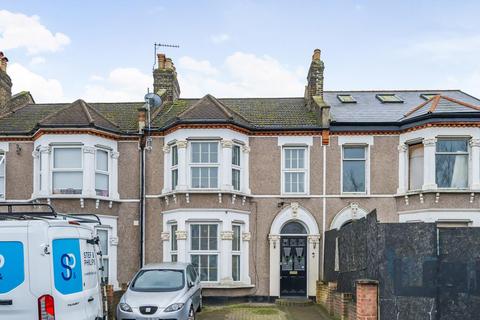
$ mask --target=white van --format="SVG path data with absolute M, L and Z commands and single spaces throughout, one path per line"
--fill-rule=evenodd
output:
M 94 235 L 94 229 L 87 224 L 94 221 L 83 217 L 57 214 L 48 204 L 49 212 L 32 212 L 35 207 L 31 204 L 1 204 L 0 209 L 9 208 L 0 212 L 0 320 L 24 320 L 29 319 L 48 320 L 94 320 L 105 319 L 99 262 L 99 252 L 98 239 Z M 23 207 L 31 206 L 30 210 L 18 211 L 13 206 Z

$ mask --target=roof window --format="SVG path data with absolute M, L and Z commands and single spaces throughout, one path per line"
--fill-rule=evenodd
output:
M 435 97 L 436 96 L 440 95 L 436 93 L 425 93 L 420 95 L 423 99 L 428 100 L 429 100 Z
M 343 103 L 354 103 L 358 102 L 353 98 L 353 96 L 349 94 L 340 94 L 338 95 L 337 96 L 338 100 Z
M 403 103 L 404 101 L 399 97 L 395 94 L 377 94 L 376 97 L 383 103 Z

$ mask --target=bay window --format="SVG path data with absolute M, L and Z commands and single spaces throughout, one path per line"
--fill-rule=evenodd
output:
M 232 244 L 232 277 L 233 281 L 240 281 L 241 279 L 241 226 L 239 225 L 233 225 L 232 228 L 233 233 Z
M 219 167 L 218 144 L 217 142 L 191 142 L 191 188 L 215 189 L 218 188 L 219 183 L 218 179 Z
M 190 226 L 191 230 L 191 241 L 190 246 L 191 254 L 190 256 L 191 262 L 197 270 L 197 272 L 200 276 L 200 281 L 214 282 L 218 281 L 218 257 L 219 253 L 218 248 L 218 224 L 193 224 Z
M 423 182 L 424 178 L 424 149 L 422 143 L 415 143 L 417 144 L 412 144 L 408 146 L 408 159 L 409 177 L 408 175 L 409 181 L 409 190 L 418 190 L 422 189 Z
M 436 145 L 435 167 L 436 169 L 436 182 L 439 188 L 467 188 L 468 184 L 468 161 L 469 157 L 468 146 L 468 139 L 464 138 L 438 138 Z
M 83 172 L 82 149 L 81 147 L 54 147 L 53 150 L 52 179 L 52 192 L 55 194 L 81 194 L 83 187 Z
M 307 187 L 307 168 L 306 161 L 307 147 L 286 147 L 282 149 L 284 154 L 283 165 L 283 193 L 295 193 L 302 194 L 306 193 Z
M 0 153 L 0 200 L 4 200 L 5 198 L 5 174 L 5 161 L 6 157 L 5 153 L 1 152 Z
M 365 193 L 366 191 L 367 152 L 366 146 L 350 145 L 343 145 L 342 156 L 342 192 L 347 193 Z
M 110 178 L 109 161 L 109 152 L 101 149 L 97 149 L 96 152 L 95 178 L 95 187 L 96 195 L 98 196 L 109 197 L 109 182 Z
M 233 145 L 232 154 L 232 185 L 234 190 L 236 191 L 240 191 L 241 187 L 241 149 L 239 145 Z

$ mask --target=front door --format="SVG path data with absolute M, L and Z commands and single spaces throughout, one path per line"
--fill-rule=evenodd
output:
M 306 296 L 307 284 L 307 263 L 306 265 L 307 238 L 300 236 L 281 236 L 281 245 L 280 282 L 280 296 Z

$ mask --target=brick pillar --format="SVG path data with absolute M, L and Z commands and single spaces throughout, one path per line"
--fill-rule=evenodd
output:
M 335 294 L 336 292 L 337 287 L 337 283 L 335 282 L 328 282 L 328 292 L 327 303 L 326 307 L 330 315 L 334 315 Z
M 356 306 L 357 320 L 378 320 L 378 281 L 372 280 L 358 280 L 356 283 L 356 293 L 357 299 Z

